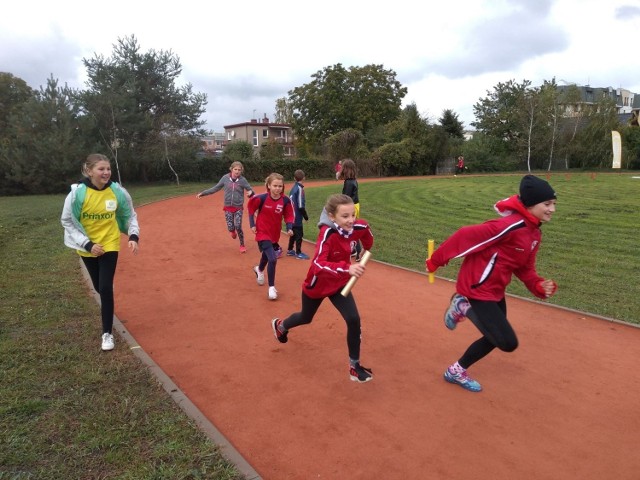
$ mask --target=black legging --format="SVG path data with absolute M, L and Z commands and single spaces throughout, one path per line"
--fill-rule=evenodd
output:
M 88 272 L 95 290 L 100 295 L 101 307 L 101 314 L 103 333 L 112 333 L 114 309 L 113 283 L 115 274 L 118 257 L 118 251 L 111 251 L 97 257 L 81 257 Z
M 354 297 L 351 293 L 345 298 L 338 292 L 328 297 L 331 302 L 342 316 L 347 325 L 347 342 L 350 360 L 359 360 L 360 356 L 361 332 L 361 323 Z M 325 298 L 311 298 L 302 291 L 302 310 L 291 315 L 282 322 L 283 327 L 288 330 L 298 326 L 311 323 L 315 314 Z
M 288 246 L 288 250 L 293 250 L 295 244 L 295 253 L 301 253 L 301 249 L 303 238 L 303 232 L 304 234 L 303 226 L 292 226 L 293 236 L 289 237 Z
M 518 339 L 506 316 L 506 300 L 503 298 L 500 302 L 481 301 L 469 299 L 471 307 L 467 312 L 467 316 L 480 331 L 483 337 L 471 344 L 463 355 L 459 360 L 459 364 L 466 369 L 490 353 L 494 348 L 498 348 L 503 351 L 508 352 L 514 351 L 518 346 Z

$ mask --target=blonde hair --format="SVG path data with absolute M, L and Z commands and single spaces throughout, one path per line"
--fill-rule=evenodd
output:
M 268 190 L 269 186 L 276 180 L 280 180 L 284 182 L 284 178 L 281 174 L 277 173 L 271 173 L 265 180 L 265 185 Z
M 240 167 L 241 169 L 241 173 L 244 173 L 244 169 L 243 164 L 239 161 L 235 161 L 230 165 L 229 170 L 230 171 L 231 171 L 236 167 Z
M 102 161 L 106 161 L 110 163 L 109 158 L 102 154 L 92 153 L 86 159 L 82 166 L 81 172 L 84 177 L 89 177 L 89 173 L 95 166 L 98 162 Z
M 353 205 L 354 203 L 351 197 L 345 194 L 333 194 L 328 197 L 325 205 L 325 209 L 327 213 L 333 216 L 337 213 L 338 207 L 342 205 Z

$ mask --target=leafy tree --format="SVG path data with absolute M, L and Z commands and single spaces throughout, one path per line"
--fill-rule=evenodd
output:
M 121 155 L 123 168 L 128 174 L 146 181 L 155 164 L 163 161 L 164 155 L 157 156 L 157 148 L 165 149 L 163 144 L 158 145 L 158 138 L 165 134 L 185 136 L 192 139 L 192 157 L 200 149 L 199 136 L 206 134 L 201 128 L 204 122 L 199 119 L 205 110 L 207 95 L 193 92 L 191 83 L 179 88 L 176 83 L 182 71 L 181 60 L 170 51 L 154 51 L 142 52 L 134 35 L 118 40 L 110 59 L 97 54 L 92 59 L 82 59 L 88 74 L 88 88 L 81 97 L 85 109 L 94 121 L 97 134 L 116 160 Z
M 623 165 L 626 164 L 627 168 L 631 168 L 636 169 L 640 168 L 640 127 L 636 126 L 626 126 L 621 129 L 621 134 L 623 146 Z
M 435 173 L 438 160 L 446 156 L 449 148 L 450 138 L 442 127 L 438 125 L 431 125 L 427 119 L 420 116 L 416 104 L 412 103 L 404 108 L 398 118 L 385 125 L 382 133 L 376 130 L 377 139 L 380 143 L 375 152 L 374 156 L 382 173 L 392 175 L 412 175 L 431 174 Z
M 571 161 L 570 166 L 580 168 L 611 168 L 612 148 L 611 131 L 619 129 L 620 125 L 618 120 L 615 100 L 609 97 L 602 97 L 589 109 L 586 119 L 586 126 L 578 131 L 577 138 L 580 149 Z
M 254 158 L 254 151 L 253 147 L 249 142 L 242 140 L 235 140 L 227 145 L 224 149 L 222 157 L 223 160 L 231 162 L 236 161 L 245 161 Z
M 293 108 L 290 103 L 286 97 L 283 97 L 276 100 L 275 117 L 274 121 L 277 123 L 287 124 L 291 124 L 293 120 Z
M 451 137 L 455 138 L 464 139 L 464 128 L 463 124 L 459 119 L 458 115 L 449 109 L 444 109 L 442 115 L 439 120 L 439 123 L 447 134 Z
M 558 149 L 558 154 L 563 160 L 565 169 L 569 169 L 569 159 L 577 146 L 575 142 L 580 125 L 582 125 L 586 110 L 577 108 L 581 97 L 580 89 L 575 85 L 571 85 L 559 92 L 558 99 L 559 105 L 564 106 L 564 111 L 560 114 L 558 138 L 559 138 Z
M 507 144 L 502 139 L 483 134 L 482 132 L 477 132 L 473 137 L 462 145 L 462 151 L 465 158 L 465 165 L 469 170 L 474 172 L 485 171 L 508 171 L 517 169 L 517 163 L 507 150 Z
M 560 96 L 560 92 L 554 78 L 550 81 L 544 81 L 539 91 L 541 111 L 543 116 L 540 122 L 544 131 L 544 135 L 541 143 L 548 144 L 548 159 L 547 170 L 550 171 L 553 163 L 559 137 L 560 133 L 560 119 L 561 115 Z
M 25 104 L 34 97 L 35 93 L 27 84 L 23 79 L 14 76 L 10 73 L 0 72 L 0 140 L 6 137 L 11 116 L 16 115 Z
M 267 142 L 263 143 L 260 148 L 260 159 L 265 160 L 279 160 L 284 158 L 284 149 L 283 145 L 279 143 L 274 139 L 270 138 Z
M 67 86 L 59 87 L 57 81 L 50 77 L 47 82 L 47 86 L 39 91 L 22 106 L 20 114 L 12 116 L 7 132 L 9 138 L 0 148 L 0 169 L 5 173 L 0 180 L 0 192 L 13 194 L 32 193 L 57 193 L 66 191 L 70 182 L 79 179 L 82 161 L 92 146 L 90 137 L 83 132 L 85 126 L 76 100 L 77 92 Z
M 526 116 L 525 133 L 519 138 L 520 142 L 525 144 L 527 153 L 526 155 L 527 169 L 531 173 L 531 157 L 534 128 L 536 125 L 536 116 L 538 115 L 539 101 L 539 96 L 536 89 L 531 89 L 529 90 L 525 90 L 523 100 L 523 106 L 524 110 L 523 112 Z
M 367 65 L 363 67 L 351 67 L 347 70 L 340 63 L 311 75 L 313 80 L 309 83 L 289 91 L 289 103 L 293 109 L 293 119 L 291 123 L 297 135 L 312 144 L 320 145 L 323 139 L 346 129 L 354 129 L 364 133 L 378 125 L 385 124 L 398 117 L 402 100 L 408 91 L 396 79 L 396 72 L 384 69 L 382 65 Z
M 342 159 L 349 158 L 356 160 L 363 158 L 367 156 L 368 151 L 365 145 L 363 134 L 359 131 L 354 129 L 347 129 L 330 136 L 325 142 L 328 156 L 334 161 Z
M 409 170 L 411 162 L 411 154 L 408 150 L 406 145 L 402 142 L 384 144 L 373 153 L 373 158 L 377 165 L 381 175 L 388 176 L 405 175 Z
M 471 123 L 480 132 L 493 137 L 501 139 L 506 142 L 507 147 L 511 152 L 516 153 L 521 145 L 520 142 L 527 129 L 526 115 L 522 114 L 528 110 L 524 107 L 525 92 L 532 83 L 525 79 L 520 85 L 512 79 L 505 83 L 499 82 L 492 92 L 487 91 L 487 97 L 479 100 L 473 107 L 476 121 Z

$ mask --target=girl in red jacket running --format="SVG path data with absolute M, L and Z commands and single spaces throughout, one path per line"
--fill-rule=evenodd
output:
M 272 326 L 276 339 L 282 343 L 287 343 L 289 330 L 295 327 L 310 323 L 324 299 L 328 298 L 340 313 L 347 324 L 347 341 L 349 356 L 350 379 L 357 382 L 366 382 L 372 379 L 372 371 L 360 365 L 361 321 L 352 292 L 346 297 L 341 296 L 341 291 L 352 276 L 361 277 L 365 271 L 365 266 L 358 263 L 351 264 L 351 252 L 355 242 L 361 241 L 367 251 L 373 246 L 373 237 L 368 224 L 364 219 L 356 219 L 356 213 L 353 201 L 349 196 L 342 194 L 334 194 L 329 197 L 325 206 L 326 216 L 322 216 L 319 223 L 320 229 L 312 262 L 302 286 L 302 309 L 283 320 L 276 318 L 272 319 Z
M 496 348 L 506 352 L 513 352 L 518 346 L 517 337 L 506 316 L 505 291 L 514 273 L 536 297 L 546 299 L 553 295 L 558 287 L 554 281 L 541 278 L 536 271 L 536 257 L 541 241 L 541 223 L 550 221 L 556 206 L 556 194 L 548 182 L 532 175 L 525 175 L 521 181 L 519 194 L 497 202 L 494 208 L 501 217 L 481 224 L 463 227 L 442 243 L 426 263 L 428 273 L 432 273 L 454 258 L 464 258 L 457 278 L 456 291 L 445 314 L 445 325 L 452 330 L 467 316 L 480 331 L 483 336 L 470 345 L 462 357 L 445 371 L 444 377 L 448 382 L 457 384 L 470 391 L 477 392 L 482 390 L 481 385 L 467 374 L 467 369 Z
M 284 188 L 283 176 L 277 173 L 271 173 L 267 178 L 265 184 L 267 189 L 267 193 L 252 196 L 248 203 L 249 222 L 251 230 L 255 233 L 261 257 L 258 265 L 253 268 L 258 285 L 264 285 L 264 269 L 267 268 L 268 286 L 269 284 L 268 296 L 269 300 L 277 300 L 277 292 L 275 285 L 276 264 L 278 256 L 273 244 L 278 244 L 283 220 L 286 225 L 286 232 L 289 237 L 293 235 L 292 227 L 294 220 L 294 212 L 289 198 L 283 194 Z

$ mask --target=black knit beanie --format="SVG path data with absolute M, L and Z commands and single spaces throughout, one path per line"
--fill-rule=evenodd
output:
M 548 200 L 556 199 L 556 193 L 547 181 L 533 175 L 525 175 L 522 179 L 520 185 L 519 196 L 523 204 L 527 207 L 529 207 Z

